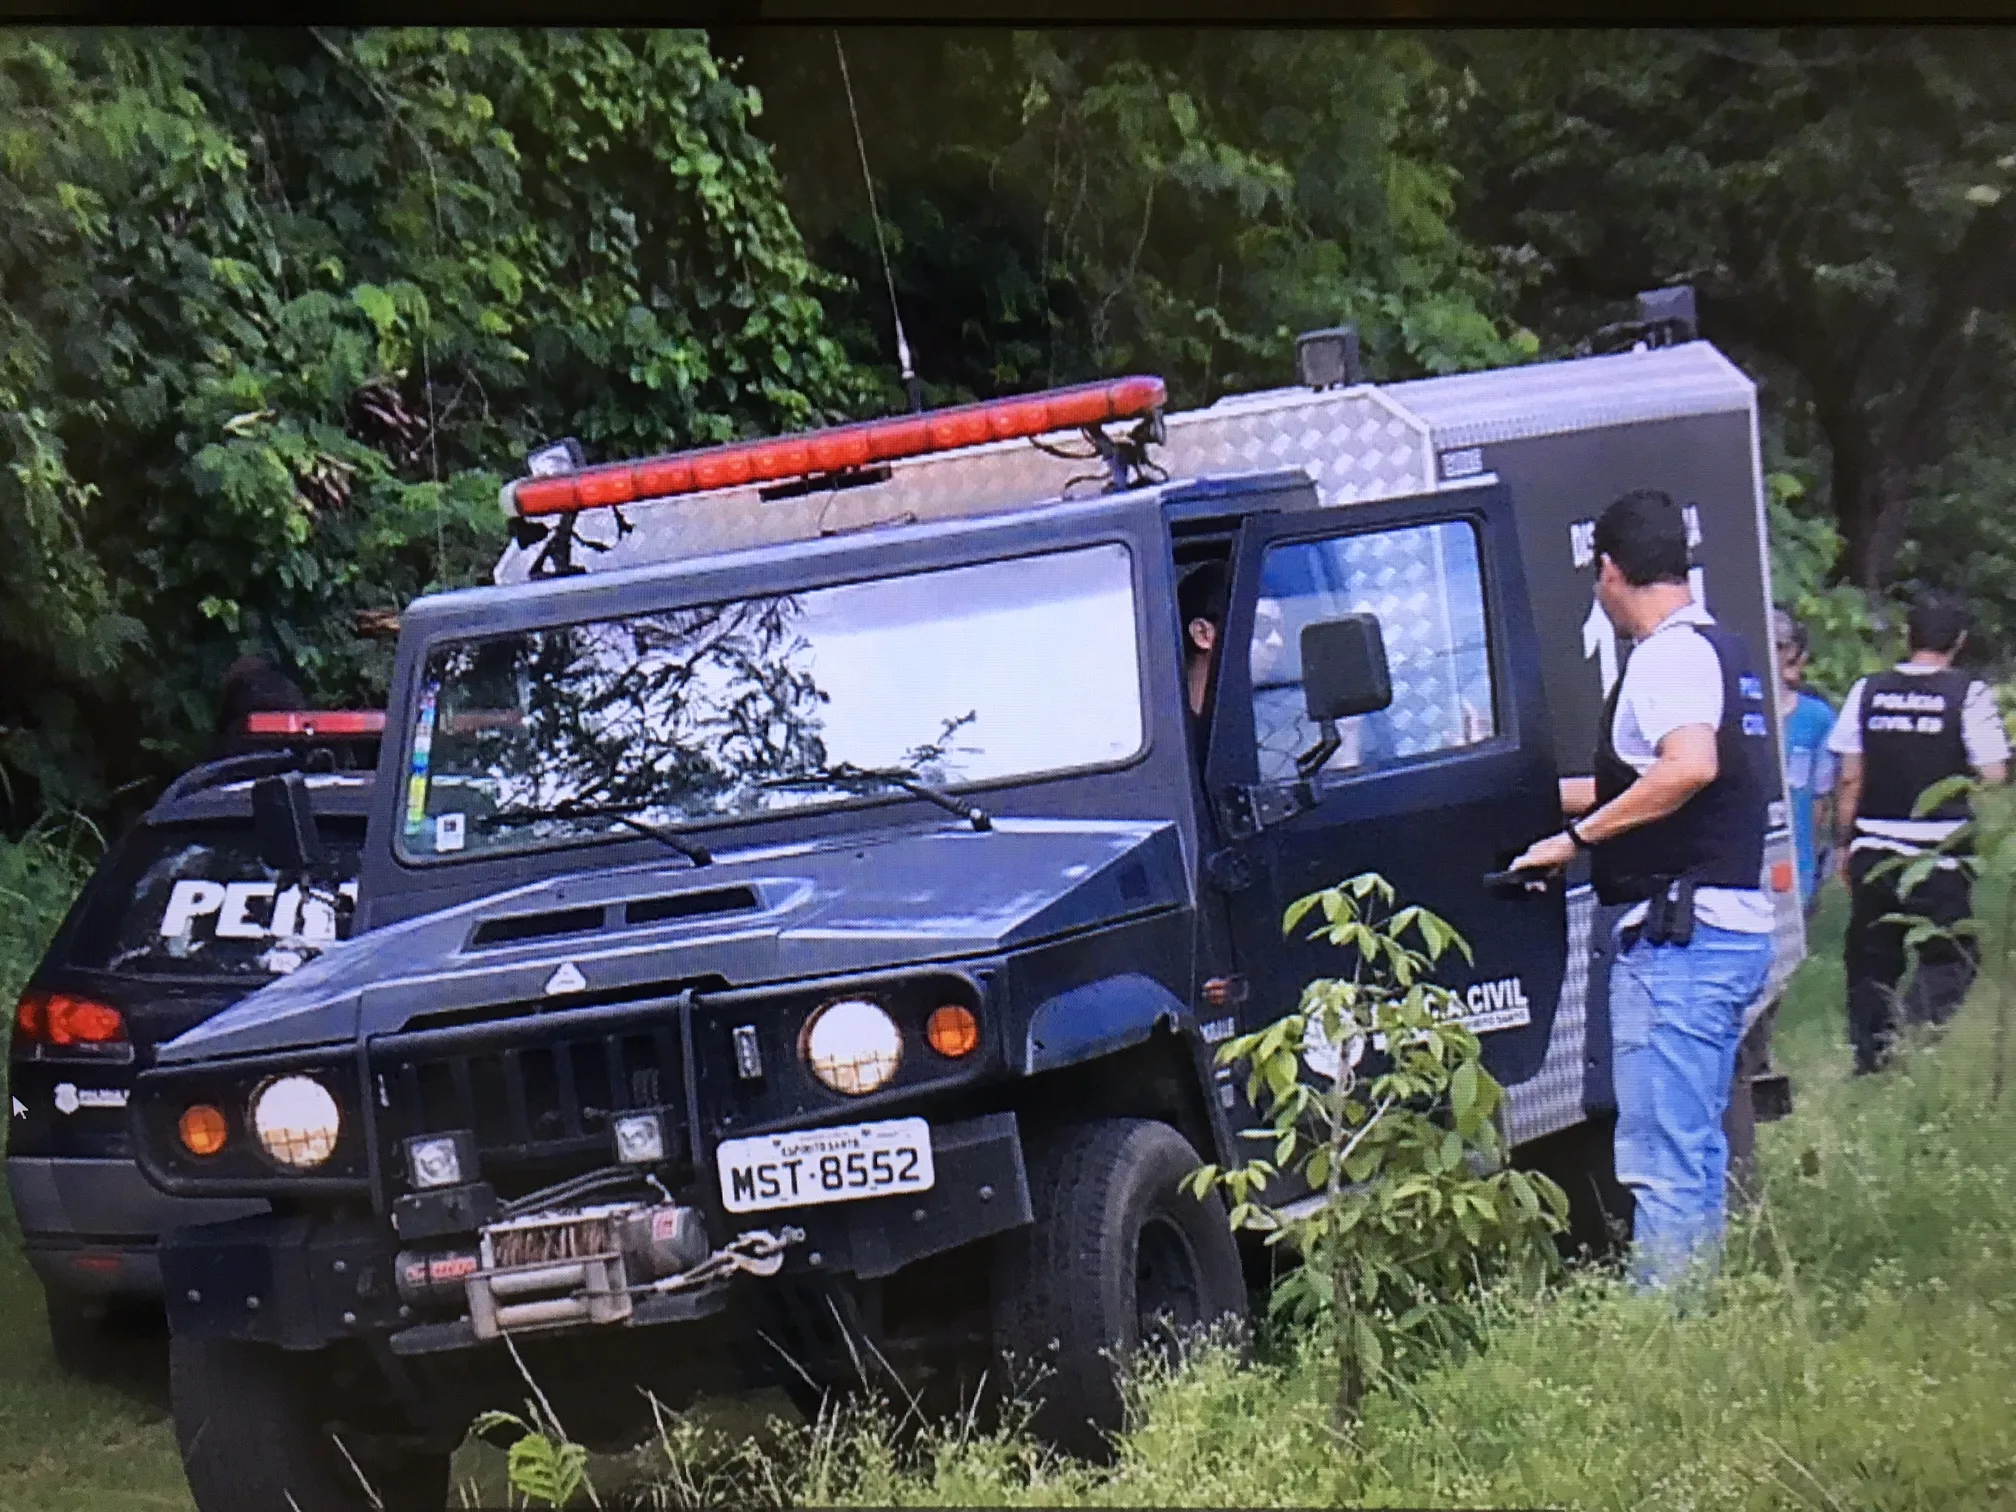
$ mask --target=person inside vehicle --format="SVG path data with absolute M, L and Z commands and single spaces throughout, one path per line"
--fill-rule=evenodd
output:
M 227 668 L 223 682 L 219 716 L 213 738 L 213 754 L 220 758 L 259 748 L 246 736 L 245 721 L 249 713 L 301 711 L 307 707 L 301 688 L 264 655 L 241 656 Z
M 1579 850 L 1590 850 L 1592 881 L 1602 905 L 1631 905 L 1619 920 L 1608 1000 L 1618 1118 L 1615 1135 L 1615 1173 L 1635 1198 L 1633 1274 L 1640 1287 L 1664 1288 L 1713 1255 L 1725 1222 L 1728 1146 L 1723 1124 L 1747 1009 L 1765 987 L 1772 956 L 1773 903 L 1760 887 L 1767 805 L 1768 732 L 1762 683 L 1740 638 L 1718 626 L 1690 590 L 1687 532 L 1682 512 L 1665 493 L 1639 489 L 1612 502 L 1595 523 L 1596 595 L 1605 614 L 1635 645 L 1601 718 L 1593 778 L 1563 782 L 1563 808 L 1578 817 L 1513 860 L 1514 870 L 1562 869 Z
M 1260 780 L 1269 782 L 1293 780 L 1299 775 L 1294 758 L 1317 745 L 1319 734 L 1307 718 L 1304 691 L 1299 679 L 1283 680 L 1281 674 L 1288 652 L 1286 609 L 1281 599 L 1264 595 L 1256 600 L 1249 666 Z M 1190 710 L 1198 721 L 1200 742 L 1213 666 L 1229 601 L 1229 571 L 1221 559 L 1195 566 L 1178 584 L 1179 610 L 1185 626 L 1186 670 Z M 1365 721 L 1356 717 L 1339 722 L 1340 747 L 1324 765 L 1327 772 L 1359 766 Z
M 1212 559 L 1190 569 L 1178 583 L 1178 607 L 1183 622 L 1188 701 L 1191 715 L 1202 725 L 1215 654 L 1221 635 L 1229 598 L 1229 572 L 1223 559 Z
M 1966 994 L 1977 970 L 1973 949 L 1956 939 L 1929 939 L 1920 946 L 1917 969 L 1901 1005 L 1896 987 L 1906 967 L 1906 924 L 1887 920 L 1897 914 L 1922 916 L 1947 929 L 1970 916 L 1972 878 L 1955 853 L 1942 855 L 1906 898 L 1898 896 L 1899 867 L 1877 868 L 1893 857 L 1904 863 L 1951 844 L 1971 815 L 1964 792 L 1921 814 L 1917 803 L 1929 788 L 1949 778 L 1971 775 L 1983 785 L 2001 785 L 2007 777 L 2010 744 L 1989 684 L 1953 664 L 1967 642 L 1967 613 L 1957 602 L 1927 596 L 1912 607 L 1907 622 L 1908 658 L 1891 670 L 1862 679 L 1851 688 L 1827 745 L 1840 762 L 1837 803 L 1837 866 L 1851 894 L 1851 917 L 1846 942 L 1847 1014 L 1856 1074 L 1872 1074 L 1888 1062 L 1900 1016 L 1913 1023 L 1945 1024 Z

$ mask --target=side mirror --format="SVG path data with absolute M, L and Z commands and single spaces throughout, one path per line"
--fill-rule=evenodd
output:
M 284 875 L 308 872 L 324 863 L 326 855 L 315 820 L 307 787 L 300 773 L 291 771 L 257 780 L 252 789 L 254 836 L 262 862 L 269 868 Z
M 1302 678 L 1308 718 L 1322 728 L 1341 719 L 1386 709 L 1393 702 L 1392 682 L 1378 617 L 1370 614 L 1355 614 L 1305 625 L 1300 636 Z

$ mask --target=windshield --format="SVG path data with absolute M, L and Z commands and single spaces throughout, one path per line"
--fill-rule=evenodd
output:
M 666 610 L 441 644 L 430 649 L 414 719 L 400 846 L 409 857 L 513 849 L 630 832 L 610 816 L 617 810 L 655 824 L 722 822 L 861 795 L 858 781 L 776 788 L 764 783 L 836 768 L 903 769 L 943 788 L 1028 778 L 1124 762 L 1138 753 L 1144 737 L 1131 558 L 1124 545 L 1110 544 L 706 606 Z

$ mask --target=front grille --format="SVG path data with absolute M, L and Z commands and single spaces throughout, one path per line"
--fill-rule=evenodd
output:
M 491 1032 L 434 1032 L 394 1038 L 374 1046 L 373 1075 L 388 1182 L 402 1186 L 405 1178 L 400 1146 L 409 1136 L 472 1130 L 483 1174 L 505 1196 L 612 1161 L 610 1120 L 617 1113 L 659 1111 L 671 1160 L 684 1159 L 683 1083 L 677 1023 L 662 1006 L 649 1020 L 568 1028 L 537 1020 L 513 1020 Z

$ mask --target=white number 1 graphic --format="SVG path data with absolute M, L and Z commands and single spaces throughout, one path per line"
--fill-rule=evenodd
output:
M 1619 676 L 1617 635 L 1614 626 L 1597 601 L 1592 597 L 1589 613 L 1582 626 L 1582 644 L 1585 660 L 1593 656 L 1597 658 L 1603 698 L 1607 699 Z

